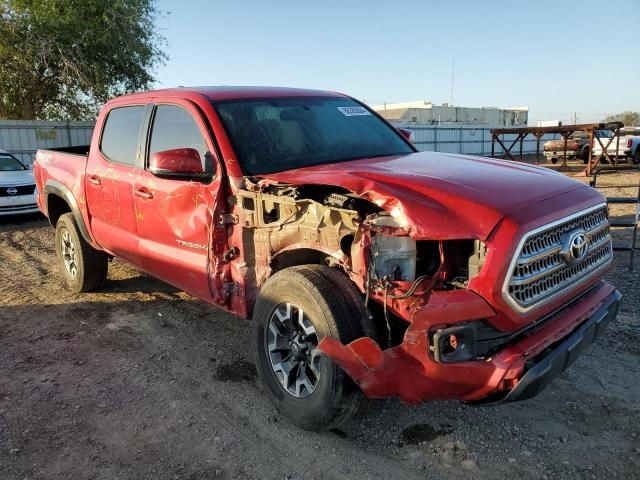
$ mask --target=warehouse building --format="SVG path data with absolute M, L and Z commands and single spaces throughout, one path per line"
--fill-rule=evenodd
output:
M 490 128 L 505 127 L 518 127 L 527 126 L 528 118 L 528 107 L 509 108 L 505 109 L 490 107 L 466 107 L 452 106 L 447 103 L 436 105 L 426 101 L 415 101 L 400 103 L 390 103 L 372 106 L 372 108 L 389 121 L 395 124 L 452 125 L 482 125 Z

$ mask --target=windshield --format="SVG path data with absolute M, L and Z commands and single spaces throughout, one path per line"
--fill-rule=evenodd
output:
M 613 132 L 609 130 L 596 130 L 596 136 L 599 138 L 610 138 L 613 136 Z
M 296 97 L 253 100 L 224 101 L 214 104 L 245 174 L 256 175 L 271 173 L 314 165 L 339 162 L 364 158 L 408 154 L 414 151 L 395 130 L 354 100 L 335 97 Z
M 18 171 L 27 169 L 20 161 L 11 155 L 6 153 L 0 153 L 0 171 Z

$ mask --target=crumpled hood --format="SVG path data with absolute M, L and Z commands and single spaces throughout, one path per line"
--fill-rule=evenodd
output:
M 416 238 L 440 240 L 466 238 L 485 240 L 500 220 L 511 212 L 572 190 L 589 187 L 554 171 L 521 163 L 478 157 L 432 152 L 420 152 L 407 155 L 365 159 L 298 169 L 263 176 L 266 180 L 300 185 L 305 184 L 332 185 L 344 188 L 377 204 L 406 222 L 410 235 Z
M 11 186 L 31 184 L 35 184 L 34 176 L 32 170 L 23 170 L 19 171 L 0 171 L 0 186 Z

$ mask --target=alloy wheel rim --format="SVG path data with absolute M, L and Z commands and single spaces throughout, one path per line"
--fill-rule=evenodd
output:
M 68 230 L 63 228 L 61 236 L 61 244 L 62 256 L 63 262 L 65 269 L 70 276 L 75 278 L 77 271 L 77 264 L 76 247 L 74 243 Z
M 320 363 L 321 357 L 318 342 L 317 332 L 303 310 L 290 302 L 285 302 L 278 305 L 274 310 L 270 318 L 266 333 L 266 345 L 271 367 L 282 388 L 294 397 L 303 399 L 309 397 L 317 387 L 320 377 Z

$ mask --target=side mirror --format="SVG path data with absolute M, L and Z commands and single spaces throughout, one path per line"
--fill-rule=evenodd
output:
M 157 152 L 152 155 L 149 162 L 149 171 L 155 175 L 170 177 L 188 178 L 201 176 L 205 173 L 202 167 L 202 163 L 200 155 L 198 151 L 192 148 L 182 148 Z
M 415 144 L 415 138 L 414 134 L 412 130 L 400 127 L 396 128 L 402 136 L 407 140 L 412 143 Z

